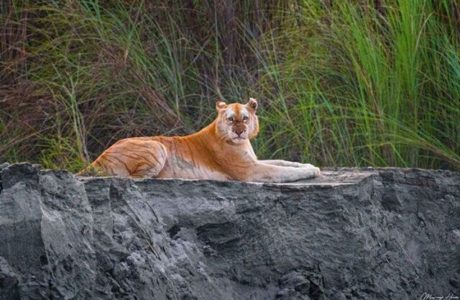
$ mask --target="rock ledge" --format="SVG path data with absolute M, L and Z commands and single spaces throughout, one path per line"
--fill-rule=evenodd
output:
M 43 170 L 37 165 L 25 164 L 0 164 L 0 299 L 418 299 L 425 293 L 435 296 L 460 296 L 460 174 L 455 172 L 413 169 L 338 169 L 325 171 L 323 177 L 314 180 L 284 184 L 169 180 L 133 180 L 117 178 L 79 178 L 68 172 Z

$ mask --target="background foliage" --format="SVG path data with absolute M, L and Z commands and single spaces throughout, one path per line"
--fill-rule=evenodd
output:
M 245 102 L 250 96 L 259 99 L 262 130 L 254 145 L 259 157 L 298 160 L 325 166 L 392 166 L 460 169 L 460 4 L 454 0 L 356 0 L 343 1 L 323 0 L 246 0 L 236 1 L 214 0 L 156 1 L 116 0 L 18 1 L 2 1 L 0 19 L 0 161 L 33 161 L 52 168 L 65 168 L 75 171 L 118 139 L 129 136 L 190 133 L 204 126 L 214 118 L 214 104 L 217 98 L 232 102 Z

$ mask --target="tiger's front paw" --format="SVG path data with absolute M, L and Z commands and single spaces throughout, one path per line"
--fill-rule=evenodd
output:
M 318 177 L 322 174 L 321 173 L 319 168 L 314 166 L 315 165 L 308 164 L 304 164 L 305 167 L 309 169 L 313 172 L 313 175 L 314 177 Z
M 319 177 L 321 174 L 321 172 L 319 168 L 318 167 L 314 167 L 314 171 L 315 177 Z

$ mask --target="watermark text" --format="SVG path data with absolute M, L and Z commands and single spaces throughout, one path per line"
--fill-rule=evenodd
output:
M 425 292 L 426 293 L 423 293 L 419 299 L 420 300 L 460 300 L 460 297 L 450 293 L 446 296 L 436 296 Z

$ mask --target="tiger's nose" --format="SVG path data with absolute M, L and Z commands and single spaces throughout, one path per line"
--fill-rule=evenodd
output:
M 245 129 L 243 128 L 235 128 L 234 131 L 239 137 L 241 134 L 245 132 Z

